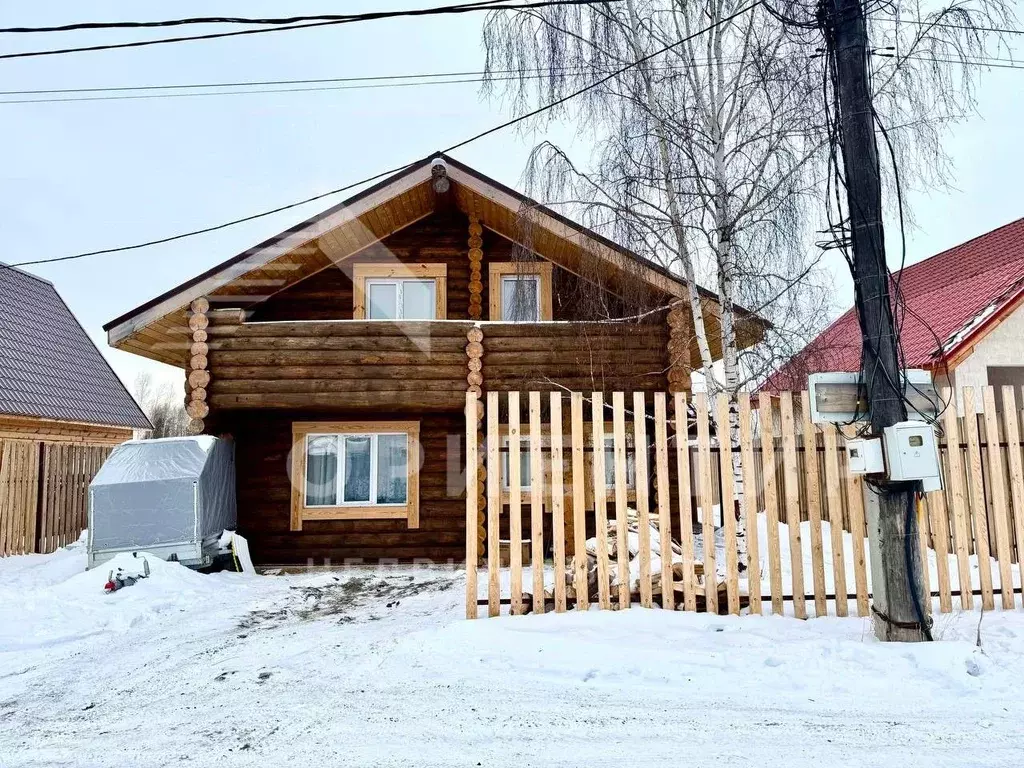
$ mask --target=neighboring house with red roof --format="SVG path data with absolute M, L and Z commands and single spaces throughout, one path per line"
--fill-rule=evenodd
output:
M 899 282 L 907 310 L 902 323 L 901 342 L 907 367 L 929 369 L 938 387 L 987 386 L 1024 386 L 1024 217 L 908 267 L 892 277 Z M 808 374 L 829 371 L 858 371 L 860 363 L 861 339 L 857 315 L 851 307 L 761 387 L 764 391 L 799 390 L 806 388 Z

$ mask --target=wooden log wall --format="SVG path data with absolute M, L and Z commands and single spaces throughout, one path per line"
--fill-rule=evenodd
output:
M 334 322 L 216 323 L 208 328 L 208 362 L 217 375 L 210 381 L 208 398 L 211 409 L 320 408 L 383 408 L 461 412 L 467 385 L 467 335 L 473 324 L 466 322 L 445 322 L 375 323 L 371 321 Z
M 207 390 L 211 377 L 209 369 L 207 337 L 209 302 L 206 298 L 198 298 L 191 303 L 191 312 L 188 323 L 191 334 L 187 380 L 188 401 L 186 405 L 186 411 L 190 418 L 188 428 L 189 434 L 202 434 L 206 427 L 204 420 L 209 413 L 209 406 L 207 402 Z
M 618 390 L 627 392 L 665 390 L 667 386 L 667 353 L 668 331 L 663 325 L 624 323 L 580 323 L 539 324 L 526 326 L 508 323 L 487 324 L 483 360 L 487 390 L 589 391 Z
M 465 390 L 460 395 L 464 407 L 453 413 L 423 414 L 419 419 L 423 461 L 419 476 L 419 528 L 410 528 L 405 519 L 354 520 L 305 520 L 301 532 L 290 531 L 290 496 L 289 462 L 302 452 L 292 453 L 292 422 L 297 415 L 290 411 L 237 411 L 218 414 L 218 428 L 233 435 L 236 447 L 237 493 L 240 533 L 247 537 L 254 561 L 260 564 L 339 565 L 347 561 L 366 562 L 424 559 L 439 563 L 462 562 L 465 555 L 465 495 L 459 480 L 462 470 Z M 302 420 L 366 420 L 365 412 L 313 411 L 302 414 Z M 408 412 L 381 412 L 373 417 L 382 420 L 407 420 Z M 458 456 L 450 456 L 452 435 L 460 446 Z

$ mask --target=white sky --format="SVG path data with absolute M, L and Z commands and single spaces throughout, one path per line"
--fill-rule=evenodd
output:
M 0 260 L 10 263 L 132 243 L 211 225 L 295 201 L 417 159 L 511 117 L 501 104 L 481 101 L 476 83 L 423 87 L 29 105 L 0 105 L 0 231 L 4 235 Z M 0 90 L 356 76 L 483 69 L 479 14 L 397 20 L 117 51 L 0 61 Z M 1020 148 L 1020 127 L 1024 122 L 1024 70 L 993 70 L 980 72 L 979 117 L 953 129 L 947 147 L 956 164 L 955 189 L 910 195 L 920 229 L 910 233 L 908 252 L 911 263 L 1024 215 L 1024 155 Z M 140 369 L 174 379 L 173 368 L 107 348 L 101 324 L 341 199 L 331 199 L 216 233 L 144 250 L 29 268 L 52 282 L 129 386 Z M 148 19 L 218 14 L 256 16 L 425 6 L 437 3 L 417 0 L 280 3 L 263 0 L 203 2 L 90 2 L 87 7 L 64 0 L 38 4 L 0 0 L 5 25 L 59 23 L 89 20 Z M 460 160 L 510 185 L 518 186 L 528 150 L 541 138 L 504 131 L 454 153 Z M 145 32 L 4 35 L 2 52 L 137 39 Z M 835 265 L 837 309 L 852 303 L 852 286 L 843 266 Z

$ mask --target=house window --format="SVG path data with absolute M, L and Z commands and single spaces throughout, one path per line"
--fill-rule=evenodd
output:
M 552 319 L 552 298 L 551 285 L 553 265 L 549 262 L 539 261 L 535 263 L 497 262 L 491 264 L 489 269 L 490 319 L 509 322 L 534 322 Z
M 365 281 L 367 303 L 366 318 L 374 320 L 437 320 L 436 282 L 432 280 L 406 279 L 393 279 L 373 279 Z
M 513 322 L 536 322 L 540 320 L 540 277 L 536 275 L 524 275 L 522 276 L 502 276 L 501 282 L 502 320 Z
M 410 264 L 396 263 L 392 264 L 356 264 L 353 269 L 353 319 L 388 320 L 433 320 L 446 318 L 446 264 Z
M 520 437 L 521 446 L 519 458 L 520 470 L 520 488 L 529 489 L 532 481 L 529 437 Z M 614 436 L 607 436 L 604 440 L 604 447 L 605 483 L 607 488 L 614 489 L 615 483 L 615 463 Z M 626 487 L 630 490 L 635 489 L 635 453 L 633 436 L 629 433 L 626 437 Z M 506 491 L 510 489 L 510 464 L 509 439 L 506 435 L 502 440 L 502 488 Z M 545 434 L 543 444 L 545 452 L 549 446 L 549 439 Z
M 418 488 L 419 422 L 295 422 L 293 426 L 293 453 L 292 530 L 302 530 L 302 521 L 315 520 L 371 519 L 406 519 L 411 527 L 418 527 Z

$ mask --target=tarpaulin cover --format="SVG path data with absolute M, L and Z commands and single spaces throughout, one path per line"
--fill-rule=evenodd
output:
M 114 449 L 90 485 L 92 505 L 90 522 L 92 549 L 97 551 L 194 542 L 199 542 L 228 528 L 234 528 L 236 519 L 234 454 L 232 444 L 209 436 L 130 441 Z

